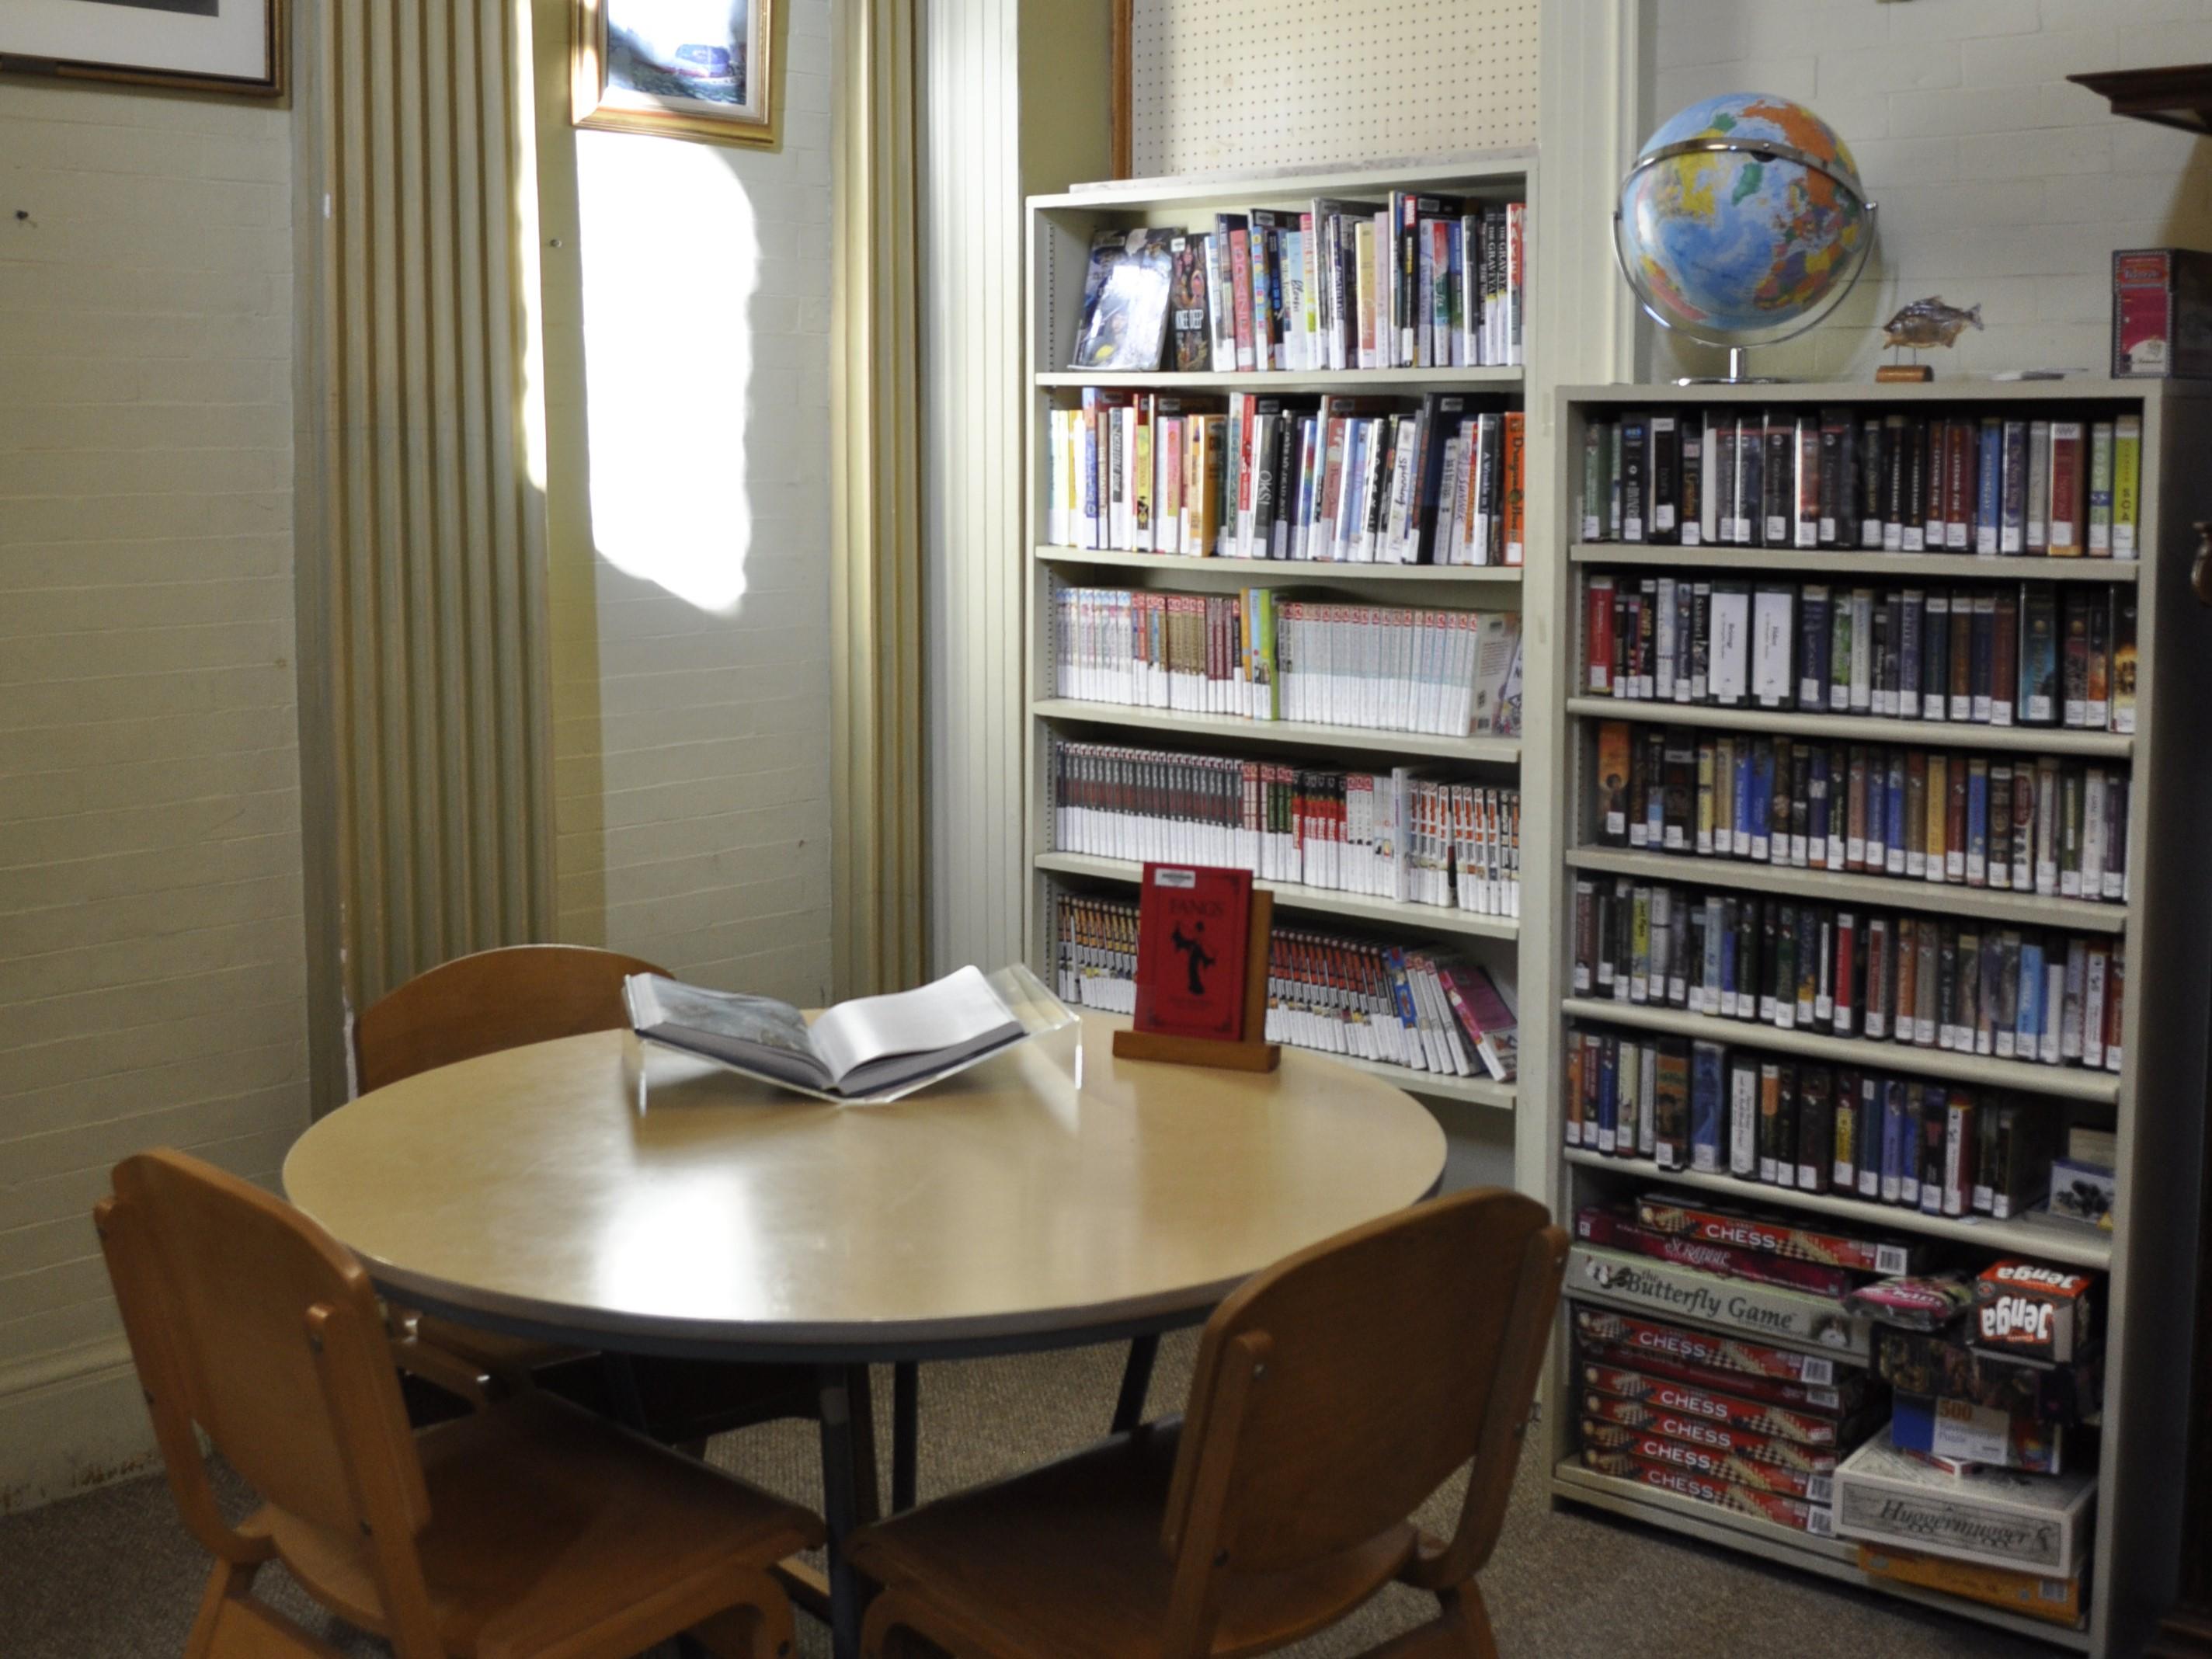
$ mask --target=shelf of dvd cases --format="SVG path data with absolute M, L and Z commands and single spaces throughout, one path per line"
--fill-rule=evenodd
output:
M 1168 369 L 1123 372 L 1071 369 L 1038 372 L 1033 378 L 1037 389 L 1220 390 L 1307 393 L 1416 391 L 1462 386 L 1487 390 L 1517 390 L 1524 381 L 1522 368 L 1448 367 L 1307 370 L 1187 371 Z
M 1574 870 L 1656 881 L 1693 881 L 1701 884 L 1785 895 L 1839 905 L 1887 905 L 1999 920 L 2020 927 L 2047 927 L 2117 933 L 2124 929 L 2127 913 L 2124 904 L 2057 897 L 1917 879 L 1777 866 L 1726 857 L 1577 848 L 1566 852 L 1565 863 Z
M 1036 718 L 1164 732 L 1187 733 L 1279 746 L 1302 745 L 1356 752 L 1420 756 L 1476 763 L 1516 763 L 1522 749 L 1519 738 L 1457 738 L 1393 730 L 1174 712 L 1162 709 L 1055 698 L 1033 702 L 1030 710 Z
M 1907 746 L 1932 745 L 2027 751 L 2069 757 L 2124 759 L 2130 756 L 2134 741 L 2130 735 L 2049 726 L 1999 726 L 1961 721 L 1929 721 L 1899 718 L 1723 708 L 1705 704 L 1582 695 L 1568 697 L 1565 707 L 1571 715 L 1780 734 Z
M 1034 549 L 1036 560 L 1046 565 L 1081 565 L 1153 570 L 1178 577 L 1188 575 L 1231 577 L 1241 586 L 1298 582 L 1321 583 L 1381 580 L 1469 584 L 1519 584 L 1524 567 L 1513 565 L 1471 566 L 1302 560 L 1279 560 L 1154 553 L 1042 544 Z
M 1342 890 L 1255 878 L 1255 888 L 1273 893 L 1277 908 L 1309 911 L 1359 920 L 1391 923 L 1428 931 L 1504 939 L 1516 939 L 1520 924 L 1513 917 L 1485 915 L 1456 908 L 1401 901 Z M 1050 851 L 1036 854 L 1034 866 L 1042 871 L 1132 884 L 1139 880 L 1143 866 L 1139 863 L 1086 854 Z
M 1707 1542 L 1723 1545 L 1886 1595 L 1959 1615 L 2022 1638 L 2076 1651 L 2090 1651 L 2093 1644 L 2088 1632 L 1970 1603 L 1943 1593 L 1865 1573 L 1857 1567 L 1857 1546 L 1847 1540 L 1818 1538 L 1784 1525 L 1589 1469 L 1572 1456 L 1554 1464 L 1553 1480 L 1579 1501 L 1624 1517 L 1657 1523 Z
M 1881 579 L 1954 580 L 2083 580 L 2132 583 L 2137 581 L 2140 561 L 2085 556 L 2057 558 L 2042 556 L 1907 553 L 1868 550 L 1820 550 L 1780 547 L 1686 546 L 1607 542 L 1577 542 L 1569 550 L 1572 563 L 1763 572 L 1850 574 Z
M 1793 1208 L 1862 1221 L 1877 1230 L 1896 1230 L 2101 1270 L 2109 1267 L 2112 1251 L 2111 1236 L 2083 1224 L 2028 1216 L 1997 1221 L 1986 1217 L 1945 1217 L 1859 1197 L 1783 1188 L 1729 1176 L 1663 1168 L 1650 1158 L 1612 1156 L 1592 1149 L 1569 1147 L 1561 1154 L 1568 1164 L 1635 1179 L 1645 1188 L 1705 1190 L 1755 1203 L 1778 1202 Z
M 1873 1069 L 1908 1070 L 1924 1076 L 2009 1088 L 2023 1092 L 2109 1103 L 2118 1099 L 2121 1086 L 2118 1076 L 2087 1068 L 1982 1057 L 1939 1048 L 1863 1037 L 1842 1037 L 1627 1001 L 1569 996 L 1560 1005 L 1565 1017 L 1657 1030 L 1693 1038 L 1746 1044 Z

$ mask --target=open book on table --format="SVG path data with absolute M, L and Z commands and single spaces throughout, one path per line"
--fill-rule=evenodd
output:
M 989 976 L 969 965 L 927 985 L 908 991 L 850 1000 L 822 1012 L 811 1024 L 795 1006 L 773 999 L 711 990 L 653 975 L 632 975 L 624 984 L 632 1028 L 639 1037 L 714 1060 L 736 1071 L 816 1097 L 844 1102 L 885 1102 L 964 1069 L 982 1059 L 1073 1019 L 1026 970 L 1016 967 Z

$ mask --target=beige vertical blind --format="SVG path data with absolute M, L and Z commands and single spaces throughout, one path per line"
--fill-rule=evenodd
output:
M 923 598 L 919 495 L 916 277 L 915 36 L 913 7 L 904 0 L 837 0 L 832 39 L 841 60 L 833 147 L 832 575 L 833 651 L 833 981 L 839 996 L 870 994 L 915 984 L 924 974 Z
M 322 787 L 309 787 L 309 836 L 326 838 L 319 945 L 355 1011 L 423 968 L 479 948 L 549 936 L 552 916 L 544 516 L 541 481 L 533 479 L 529 294 L 535 223 L 526 45 L 513 0 L 330 0 L 317 19 L 321 183 L 318 374 L 319 545 L 303 548 L 303 644 L 311 672 L 306 738 Z

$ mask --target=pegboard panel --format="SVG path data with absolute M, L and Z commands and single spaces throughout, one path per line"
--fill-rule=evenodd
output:
M 1536 126 L 1539 0 L 1132 0 L 1133 169 L 1138 177 L 1387 161 L 1534 144 Z

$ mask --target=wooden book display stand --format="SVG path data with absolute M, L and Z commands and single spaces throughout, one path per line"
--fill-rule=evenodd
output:
M 1255 890 L 1251 898 L 1246 956 L 1246 978 L 1242 1041 L 1234 1042 L 1124 1030 L 1115 1031 L 1111 1050 L 1116 1058 L 1137 1059 L 1256 1073 L 1273 1072 L 1279 1066 L 1280 1046 L 1261 1039 L 1265 1029 L 1272 921 L 1272 894 Z

